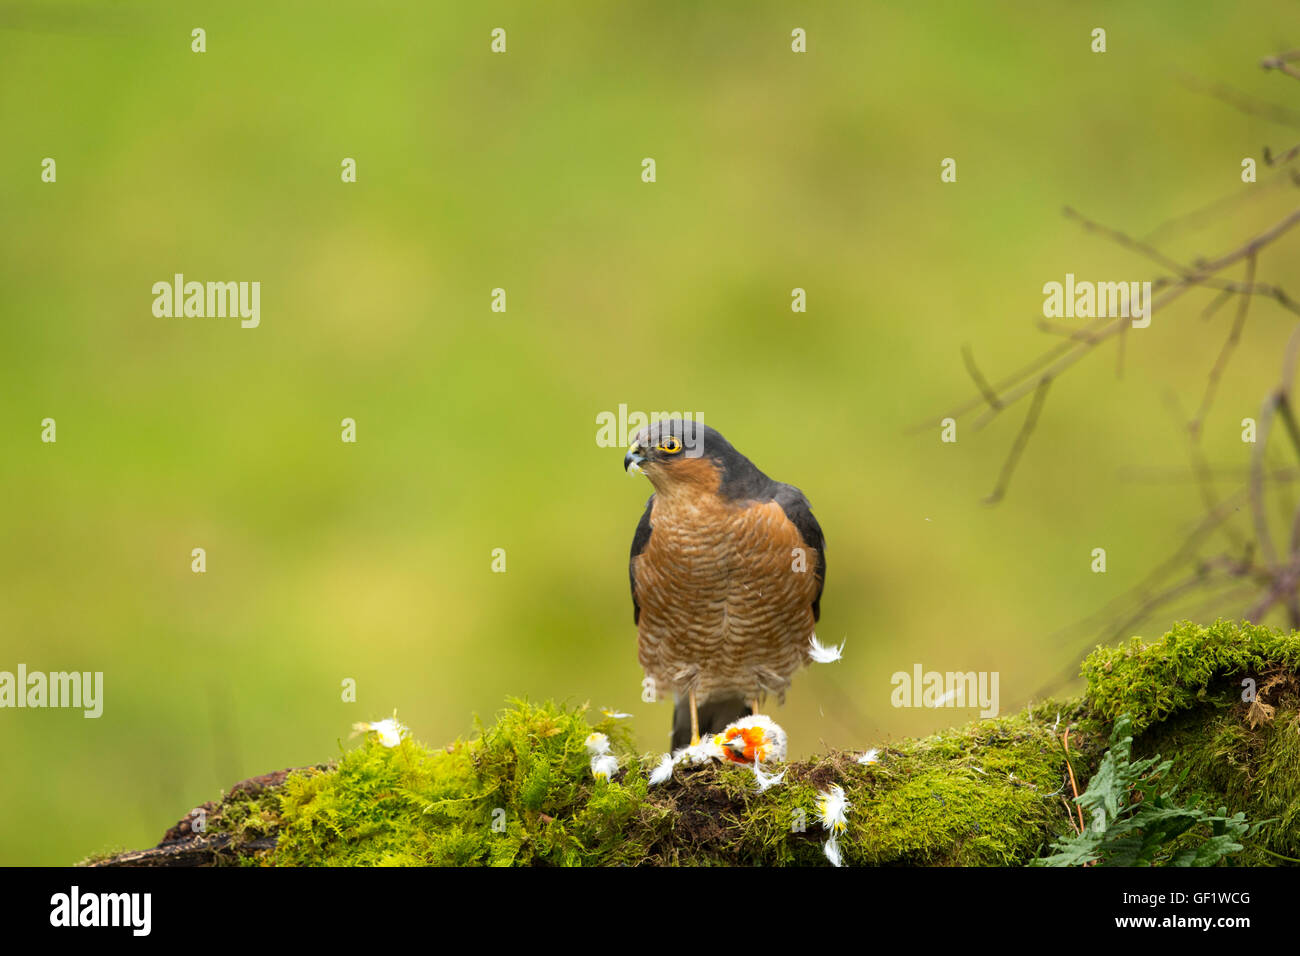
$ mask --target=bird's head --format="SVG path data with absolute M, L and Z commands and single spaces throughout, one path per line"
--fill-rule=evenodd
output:
M 766 715 L 755 715 L 734 722 L 714 738 L 725 757 L 734 762 L 750 764 L 755 762 L 764 763 L 784 760 L 787 750 L 787 738 L 784 730 Z
M 624 469 L 630 473 L 643 473 L 659 493 L 670 494 L 685 489 L 729 494 L 733 490 L 750 491 L 749 485 L 769 481 L 715 429 L 698 421 L 678 419 L 662 419 L 643 428 L 635 434 L 624 457 Z

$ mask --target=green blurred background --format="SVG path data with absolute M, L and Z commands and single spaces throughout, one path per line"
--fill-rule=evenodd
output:
M 1199 322 L 1210 292 L 1196 292 L 1129 339 L 1126 375 L 1117 381 L 1112 345 L 1057 383 L 1005 503 L 983 506 L 1025 407 L 951 446 L 907 431 L 971 393 L 959 347 L 969 341 L 988 376 L 998 378 L 1056 341 L 1035 328 L 1047 280 L 1150 278 L 1152 267 L 1061 217 L 1064 204 L 1137 235 L 1220 197 L 1240 199 L 1159 239 L 1176 256 L 1226 253 L 1298 204 L 1288 184 L 1241 184 L 1240 159 L 1293 145 L 1300 133 L 1194 92 L 1182 77 L 1229 85 L 1300 111 L 1300 83 L 1259 69 L 1259 58 L 1297 44 L 1296 2 L 1099 4 L 479 4 L 7 3 L 0 7 L 0 669 L 104 671 L 105 712 L 96 722 L 75 711 L 0 710 L 0 863 L 66 863 L 103 848 L 152 845 L 171 823 L 239 778 L 332 757 L 354 722 L 398 713 L 422 741 L 445 743 L 519 694 L 629 710 L 646 751 L 665 746 L 671 704 L 642 704 L 626 569 L 627 547 L 650 487 L 595 441 L 597 414 L 618 409 L 698 411 L 766 471 L 805 490 L 827 534 L 829 571 L 819 635 L 847 643 L 844 661 L 803 671 L 778 717 L 800 756 L 825 747 L 863 748 L 963 721 L 976 712 L 891 709 L 889 675 L 912 668 L 1000 671 L 1002 710 L 1019 708 L 1089 644 L 1053 635 L 1137 583 L 1201 512 L 1194 483 L 1124 479 L 1125 469 L 1184 469 L 1186 444 L 1164 396 L 1194 408 L 1233 311 Z M 1238 421 L 1257 412 L 1292 321 L 1260 302 L 1207 425 L 1206 450 L 1217 465 L 1244 466 Z M 261 328 L 242 330 L 235 319 L 155 319 L 150 286 L 178 271 L 192 279 L 261 281 Z M 1297 242 L 1289 238 L 1261 257 L 1260 278 L 1295 285 Z M 1089 573 L 1090 550 L 1107 548 L 1109 573 Z M 958 183 L 939 183 L 942 158 L 957 158 Z M 39 442 L 42 418 L 58 420 L 58 444 Z M 491 28 L 507 29 L 508 53 L 489 52 Z M 340 182 L 341 158 L 357 158 L 358 183 Z M 808 53 L 790 53 L 791 28 L 807 30 Z M 1108 53 L 1089 52 L 1095 26 L 1108 29 Z M 342 418 L 357 419 L 358 444 L 340 442 Z M 790 312 L 792 288 L 807 289 L 808 313 Z M 207 574 L 190 572 L 192 548 L 207 549 Z M 508 312 L 489 311 L 492 288 L 507 289 Z M 189 51 L 194 26 L 207 29 L 207 53 Z M 57 159 L 57 184 L 39 181 L 45 156 Z M 640 182 L 645 156 L 657 159 L 658 182 Z M 507 549 L 508 573 L 490 572 L 496 547 Z M 340 701 L 343 679 L 357 680 L 358 702 Z

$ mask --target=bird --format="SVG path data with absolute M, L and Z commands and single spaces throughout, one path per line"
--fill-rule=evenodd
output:
M 715 739 L 725 759 L 735 763 L 758 764 L 784 761 L 787 750 L 787 738 L 785 730 L 765 715 L 754 715 L 732 722 Z
M 645 476 L 654 488 L 632 538 L 629 569 L 639 660 L 657 699 L 670 691 L 674 701 L 672 747 L 697 746 L 702 734 L 719 733 L 735 720 L 755 714 L 768 693 L 783 701 L 795 671 L 807 663 L 818 618 L 826 571 L 824 535 L 807 498 L 796 486 L 772 480 L 712 427 L 691 419 L 670 418 L 649 424 L 634 435 L 624 457 L 624 471 Z

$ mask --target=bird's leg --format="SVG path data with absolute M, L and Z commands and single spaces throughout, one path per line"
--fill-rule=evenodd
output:
M 695 690 L 691 689 L 688 696 L 691 725 L 691 747 L 698 746 L 700 742 L 699 725 L 696 696 Z
M 757 715 L 759 712 L 758 707 L 758 703 L 759 703 L 757 699 L 752 699 L 747 702 L 751 710 L 751 715 Z

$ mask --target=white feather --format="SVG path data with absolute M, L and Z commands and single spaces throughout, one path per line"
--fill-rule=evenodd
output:
M 819 794 L 817 815 L 824 828 L 835 835 L 847 829 L 846 815 L 850 806 L 843 788 L 835 783 L 828 792 Z
M 831 864 L 836 867 L 842 867 L 842 858 L 837 838 L 833 834 L 824 845 L 824 853 Z
M 373 732 L 377 734 L 382 745 L 389 748 L 398 746 L 403 738 L 409 735 L 409 730 L 397 720 L 394 713 L 394 717 L 375 722 L 359 722 L 354 724 L 354 737 L 357 733 L 368 732 Z
M 757 792 L 761 793 L 774 786 L 780 784 L 783 780 L 785 774 L 784 770 L 776 774 L 767 774 L 763 772 L 758 761 L 755 761 L 752 768 L 754 772 L 757 785 Z
M 593 757 L 590 765 L 593 778 L 609 780 L 618 770 L 618 761 L 612 754 L 600 754 Z
M 672 778 L 674 763 L 674 757 L 670 754 L 664 754 L 659 763 L 649 777 L 648 782 L 649 787 L 661 784 Z
M 810 639 L 810 648 L 809 655 L 814 662 L 821 663 L 830 663 L 841 659 L 846 641 L 837 647 L 828 647 L 821 644 L 814 632 Z

